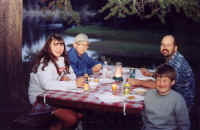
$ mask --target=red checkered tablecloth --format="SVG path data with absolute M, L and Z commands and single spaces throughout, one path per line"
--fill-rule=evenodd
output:
M 143 102 L 127 102 L 123 101 L 115 102 L 104 102 L 97 97 L 96 94 L 102 94 L 107 92 L 108 93 L 112 93 L 112 84 L 100 84 L 96 86 L 90 86 L 90 89 L 87 91 L 83 91 L 83 90 L 79 92 L 69 91 L 48 91 L 43 94 L 38 96 L 38 101 L 44 103 L 54 106 L 64 107 L 68 107 L 80 109 L 103 110 L 102 111 L 122 112 L 123 113 L 136 113 L 140 112 L 143 108 Z M 117 94 L 117 95 L 121 95 L 122 94 L 121 90 L 122 90 L 118 85 Z

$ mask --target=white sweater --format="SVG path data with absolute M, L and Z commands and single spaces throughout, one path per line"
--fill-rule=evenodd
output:
M 70 66 L 70 70 L 69 68 L 70 73 L 66 75 L 72 80 L 68 81 L 59 81 L 60 78 L 57 72 L 55 65 L 51 61 L 47 64 L 49 65 L 45 67 L 44 72 L 42 69 L 43 64 L 41 64 L 39 65 L 37 73 L 33 73 L 33 71 L 30 75 L 29 88 L 28 90 L 29 100 L 31 104 L 34 104 L 36 100 L 37 96 L 45 92 L 45 91 L 52 90 L 60 90 L 67 91 L 67 90 L 76 88 L 76 84 L 75 79 L 76 77 L 71 67 Z M 64 57 L 60 57 L 57 62 L 58 66 L 60 66 L 60 67 L 65 65 L 64 61 Z

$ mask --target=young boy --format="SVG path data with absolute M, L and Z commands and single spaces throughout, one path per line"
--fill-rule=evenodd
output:
M 176 73 L 174 69 L 170 66 L 166 64 L 163 64 L 157 68 L 156 75 L 156 88 L 148 91 L 145 95 L 144 101 L 144 105 L 143 118 L 144 126 L 143 130 L 189 130 L 190 128 L 190 124 L 188 112 L 185 101 L 182 96 L 170 88 L 175 84 Z
M 76 76 L 83 76 L 84 74 L 88 74 L 88 75 L 92 74 L 101 70 L 102 66 L 101 64 L 90 57 L 88 55 L 86 52 L 88 48 L 88 36 L 86 34 L 82 33 L 76 35 L 74 45 L 73 43 L 73 48 L 70 49 L 68 53 L 70 62 L 71 67 L 72 66 L 74 73 L 75 71 Z

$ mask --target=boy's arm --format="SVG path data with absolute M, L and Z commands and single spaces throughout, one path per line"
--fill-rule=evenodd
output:
M 177 124 L 177 126 L 179 129 L 180 130 L 190 130 L 190 123 L 188 110 L 184 99 L 182 98 L 180 98 L 181 100 L 177 102 L 175 111 L 175 115 Z

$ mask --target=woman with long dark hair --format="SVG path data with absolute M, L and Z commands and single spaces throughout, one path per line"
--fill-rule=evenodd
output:
M 79 78 L 80 79 L 76 79 L 76 77 L 72 69 L 69 64 L 68 56 L 66 52 L 66 49 L 64 40 L 60 35 L 56 34 L 53 34 L 48 37 L 46 42 L 43 48 L 40 52 L 34 64 L 32 71 L 30 75 L 29 90 L 28 88 L 29 100 L 30 102 L 33 106 L 33 110 L 36 111 L 40 111 L 40 110 L 45 108 L 45 110 L 51 110 L 55 117 L 57 117 L 60 121 L 50 127 L 51 130 L 55 130 L 62 129 L 62 127 L 70 127 L 74 126 L 77 122 L 78 119 L 82 117 L 82 114 L 79 113 L 69 109 L 57 108 L 51 107 L 53 106 L 39 104 L 36 99 L 38 95 L 44 93 L 49 90 L 61 90 L 66 91 L 66 90 L 75 88 L 83 85 L 84 83 L 83 79 Z

